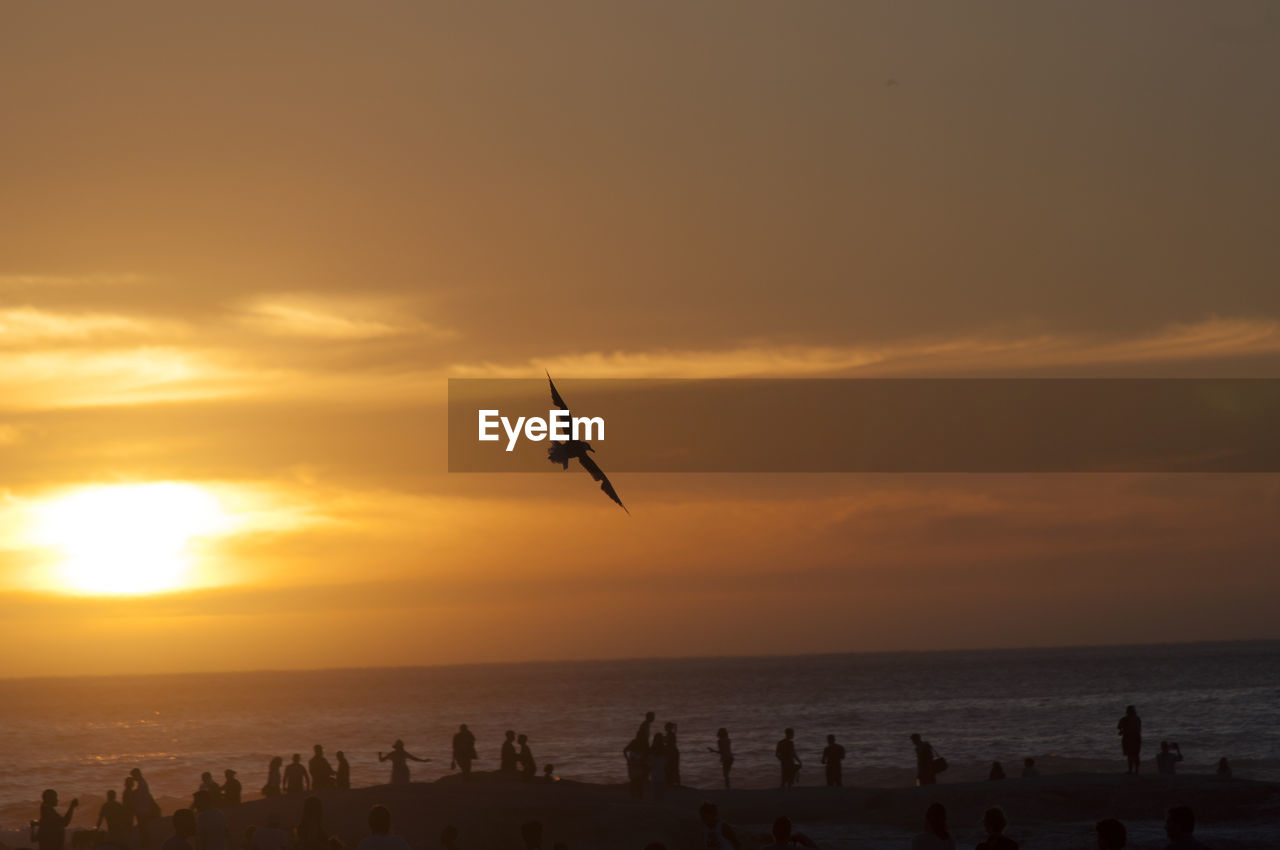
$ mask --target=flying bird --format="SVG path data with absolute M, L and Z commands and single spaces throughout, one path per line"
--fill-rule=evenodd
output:
M 623 503 L 606 475 L 589 455 L 594 449 L 589 442 L 571 439 L 563 442 L 552 441 L 548 451 L 548 460 L 555 464 L 559 464 L 567 471 L 570 460 L 576 458 L 582 467 L 591 474 L 593 480 L 601 482 L 600 489 L 629 515 L 629 511 Z M 553 403 L 562 410 L 569 411 L 568 406 L 558 392 L 548 372 L 547 375 Z

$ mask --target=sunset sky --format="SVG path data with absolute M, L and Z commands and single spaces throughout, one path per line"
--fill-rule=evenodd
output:
M 886 2 L 514 3 L 79 3 L 0 6 L 0 642 L 0 676 L 1231 639 L 1279 636 L 1280 479 L 1275 476 L 705 476 L 619 475 L 631 517 L 607 502 L 584 475 L 451 475 L 445 469 L 448 377 L 568 377 L 1141 376 L 1280 377 L 1280 8 L 1271 3 Z

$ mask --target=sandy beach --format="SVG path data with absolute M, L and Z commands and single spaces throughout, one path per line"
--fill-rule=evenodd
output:
M 981 839 L 978 826 L 984 808 L 1001 804 L 1011 818 L 1010 836 L 1028 848 L 1093 848 L 1092 825 L 1101 817 L 1119 817 L 1129 828 L 1133 848 L 1163 848 L 1162 812 L 1175 802 L 1191 805 L 1200 819 L 1197 834 L 1213 848 L 1244 850 L 1275 847 L 1280 840 L 1280 784 L 1245 780 L 1224 781 L 1204 775 L 1169 777 L 1079 773 L 1056 774 L 1028 780 L 942 784 L 927 788 L 825 788 L 721 790 L 680 789 L 668 791 L 662 802 L 632 800 L 623 785 L 588 784 L 569 781 L 524 783 L 495 773 L 477 773 L 467 781 L 453 775 L 435 782 L 320 792 L 328 830 L 351 848 L 367 833 L 365 821 L 370 806 L 385 804 L 393 813 L 393 829 L 416 850 L 436 849 L 442 829 L 451 823 L 459 829 L 462 849 L 521 847 L 519 826 L 530 819 L 543 822 L 546 848 L 563 841 L 569 848 L 612 848 L 638 850 L 657 840 L 672 850 L 701 847 L 696 809 L 706 799 L 719 805 L 723 819 L 735 827 L 745 849 L 764 845 L 774 817 L 785 814 L 822 848 L 904 848 L 919 829 L 924 807 L 935 800 L 946 805 L 958 847 L 971 847 Z M 253 800 L 227 810 L 232 836 L 238 840 L 250 826 L 265 824 L 269 811 L 278 810 L 286 827 L 297 822 L 305 794 L 270 800 Z M 27 847 L 26 836 L 12 832 L 2 836 L 6 847 Z M 92 807 L 80 815 L 88 824 Z

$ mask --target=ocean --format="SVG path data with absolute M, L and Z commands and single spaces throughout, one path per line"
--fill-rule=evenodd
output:
M 941 781 L 983 777 L 994 759 L 1017 777 L 1024 756 L 1035 757 L 1042 771 L 1124 771 L 1115 724 L 1127 704 L 1136 704 L 1144 725 L 1144 770 L 1151 770 L 1160 739 L 1179 742 L 1186 757 L 1182 772 L 1211 772 L 1220 756 L 1228 756 L 1238 777 L 1280 779 L 1280 641 L 1127 647 L 858 654 L 787 657 L 566 662 L 409 668 L 0 680 L 0 829 L 19 829 L 37 814 L 40 792 L 48 786 L 87 805 L 76 824 L 89 825 L 107 788 L 120 789 L 129 769 L 140 766 L 166 811 L 189 802 L 203 771 L 237 770 L 248 799 L 257 798 L 271 756 L 302 753 L 305 761 L 315 743 L 348 754 L 354 786 L 386 783 L 390 767 L 376 760 L 398 738 L 430 764 L 411 763 L 414 781 L 431 781 L 449 771 L 451 737 L 459 723 L 468 723 L 478 739 L 478 770 L 495 769 L 504 729 L 526 733 L 539 766 L 551 761 L 560 777 L 603 783 L 625 782 L 622 750 L 649 709 L 657 713 L 653 731 L 676 721 L 684 784 L 720 787 L 718 759 L 707 751 L 720 725 L 729 728 L 737 761 L 732 772 L 736 787 L 760 787 L 777 783 L 774 745 L 787 725 L 796 730 L 803 785 L 823 783 L 819 755 L 829 733 L 847 748 L 845 784 L 910 785 L 915 761 L 908 735 L 921 732 L 952 765 Z

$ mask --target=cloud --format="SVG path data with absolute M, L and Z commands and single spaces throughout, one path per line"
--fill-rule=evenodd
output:
M 1172 325 L 1150 334 L 1128 338 L 1108 339 L 1057 334 L 1016 337 L 969 335 L 946 338 L 919 339 L 864 346 L 820 346 L 757 344 L 718 350 L 676 350 L 597 352 L 552 355 L 514 364 L 485 362 L 452 366 L 452 376 L 512 378 L 536 376 L 545 368 L 556 374 L 585 378 L 696 378 L 924 375 L 988 370 L 1013 371 L 1047 368 L 1175 363 L 1280 354 L 1280 322 L 1267 318 L 1213 318 L 1197 323 Z
M 38 309 L 28 306 L 0 310 L 0 346 L 18 348 L 50 343 L 78 342 L 126 337 L 141 338 L 174 333 L 175 323 L 115 314 L 89 313 L 67 313 Z
M 273 335 L 339 340 L 363 340 L 394 336 L 415 335 L 440 340 L 455 338 L 457 333 L 429 323 L 413 315 L 411 305 L 393 299 L 379 298 L 341 298 L 310 295 L 274 295 L 252 299 L 242 306 L 241 324 L 254 330 Z
M 131 349 L 54 350 L 11 354 L 0 359 L 0 408 L 12 410 L 33 410 L 140 404 L 221 397 L 243 393 L 245 386 L 262 380 L 262 375 L 244 375 L 217 364 L 199 352 L 172 347 L 144 347 Z

